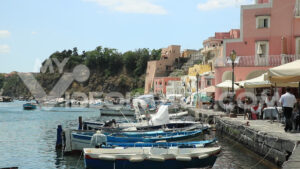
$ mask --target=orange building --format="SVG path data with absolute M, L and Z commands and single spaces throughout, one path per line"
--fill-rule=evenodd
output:
M 160 60 L 156 61 L 149 61 L 147 65 L 146 77 L 145 82 L 145 91 L 144 89 L 145 94 L 147 94 L 151 91 L 154 91 L 154 86 L 153 82 L 155 77 L 164 77 L 170 75 L 168 74 L 174 70 L 174 63 L 179 60 L 179 59 L 181 56 L 180 50 L 180 46 L 176 45 L 172 45 L 167 48 L 162 49 L 161 56 Z

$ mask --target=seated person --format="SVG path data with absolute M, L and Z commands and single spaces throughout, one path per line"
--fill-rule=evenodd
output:
M 251 108 L 251 116 L 253 120 L 257 120 L 259 115 L 261 114 L 261 110 L 260 103 L 258 102 L 253 106 Z

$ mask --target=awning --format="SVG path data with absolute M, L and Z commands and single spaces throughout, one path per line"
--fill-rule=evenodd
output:
M 215 86 L 211 86 L 206 88 L 205 88 L 200 91 L 200 92 L 213 93 L 215 92 Z
M 218 88 L 231 89 L 232 87 L 232 81 L 231 80 L 227 80 L 215 86 Z M 234 90 L 238 90 L 240 87 L 238 85 L 234 84 Z
M 280 87 L 288 87 L 286 86 L 293 87 L 298 87 L 298 83 L 272 83 L 268 80 L 265 80 L 267 75 L 267 73 L 265 73 L 258 77 L 251 79 L 243 81 L 237 82 L 236 82 L 240 87 L 249 88 L 264 88 L 273 86 Z
M 296 61 L 289 63 L 276 67 L 269 69 L 267 73 L 267 79 L 265 80 L 268 80 L 273 83 L 277 83 L 296 82 L 300 82 L 300 60 L 296 60 Z

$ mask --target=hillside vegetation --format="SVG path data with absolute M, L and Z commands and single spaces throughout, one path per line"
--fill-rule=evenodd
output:
M 133 51 L 128 51 L 124 53 L 119 52 L 115 49 L 109 48 L 104 48 L 100 46 L 91 51 L 84 51 L 79 55 L 77 48 L 73 48 L 73 50 L 66 50 L 59 52 L 58 51 L 52 54 L 49 58 L 53 59 L 55 58 L 61 62 L 68 57 L 68 61 L 64 67 L 63 72 L 72 72 L 75 66 L 82 64 L 86 65 L 90 70 L 90 76 L 88 80 L 82 83 L 75 82 L 69 87 L 68 92 L 98 92 L 102 91 L 104 92 L 117 91 L 124 94 L 130 91 L 135 91 L 142 92 L 142 88 L 144 87 L 145 74 L 147 66 L 147 62 L 151 60 L 160 60 L 161 49 L 155 49 L 151 50 L 144 48 Z M 6 96 L 17 97 L 22 96 L 27 97 L 31 96 L 30 93 L 17 74 L 18 73 L 12 73 L 8 75 L 0 74 L 0 89 L 3 88 L 3 95 Z M 53 64 L 54 68 L 54 73 L 49 69 L 44 73 L 34 73 L 34 75 L 46 92 L 50 92 L 62 75 L 59 71 L 55 64 Z M 44 65 L 47 61 L 46 59 L 43 63 Z

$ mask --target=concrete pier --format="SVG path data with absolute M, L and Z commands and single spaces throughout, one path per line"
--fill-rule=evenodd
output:
M 206 122 L 213 122 L 216 124 L 216 128 L 218 132 L 223 133 L 230 137 L 234 140 L 244 145 L 253 151 L 265 158 L 275 163 L 280 166 L 287 167 L 285 166 L 300 168 L 300 145 L 298 148 L 298 143 L 300 143 L 300 133 L 286 133 L 284 130 L 284 125 L 277 122 L 273 122 L 269 120 L 244 120 L 244 116 L 239 116 L 236 118 L 232 118 L 226 117 L 226 113 L 211 110 L 207 110 L 191 108 L 188 108 L 190 114 L 194 116 L 198 120 Z

